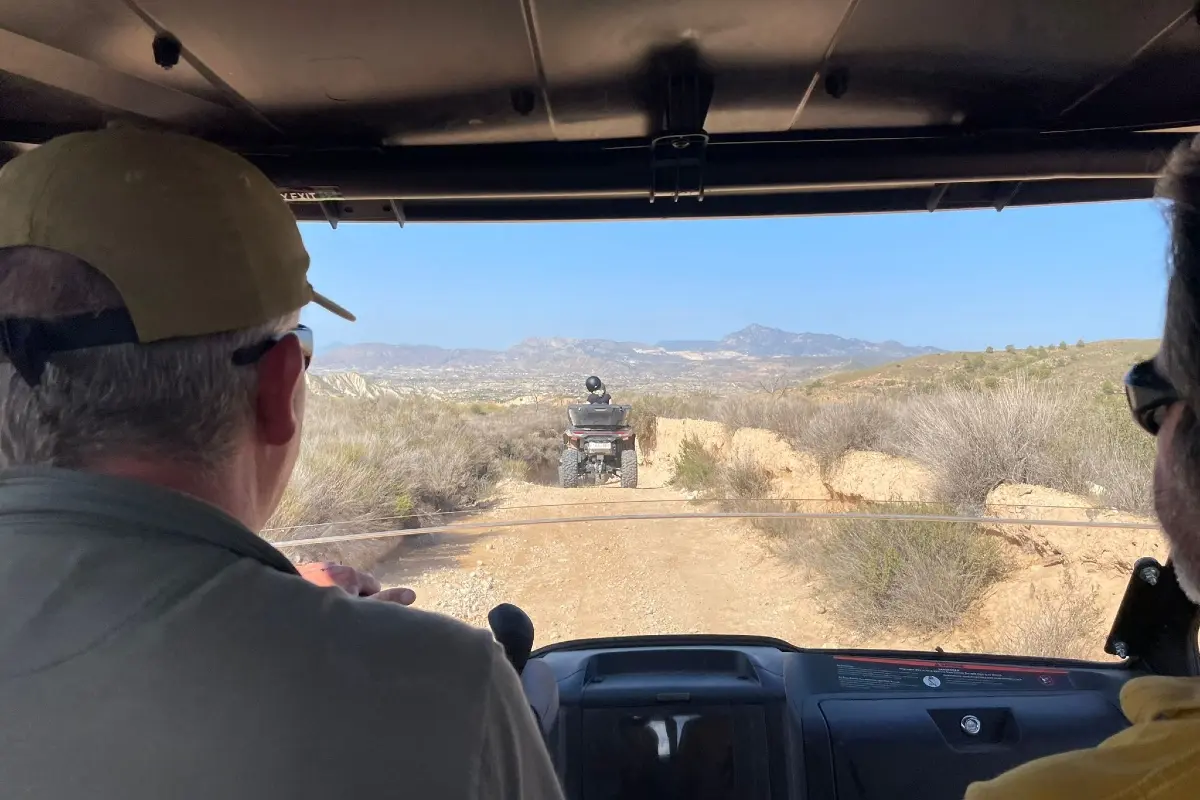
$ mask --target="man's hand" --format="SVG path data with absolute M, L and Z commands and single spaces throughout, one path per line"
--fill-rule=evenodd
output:
M 415 592 L 410 588 L 400 587 L 383 590 L 378 580 L 368 573 L 357 570 L 351 567 L 330 562 L 315 562 L 296 566 L 301 577 L 316 585 L 327 587 L 337 587 L 354 596 L 367 597 L 403 605 L 411 605 L 416 599 Z

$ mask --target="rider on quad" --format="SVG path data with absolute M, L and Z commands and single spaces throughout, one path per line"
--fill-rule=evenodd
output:
M 609 404 L 611 401 L 611 397 L 605 388 L 600 378 L 596 376 L 589 376 L 585 382 L 585 386 L 589 394 L 587 398 L 587 403 L 592 404 Z

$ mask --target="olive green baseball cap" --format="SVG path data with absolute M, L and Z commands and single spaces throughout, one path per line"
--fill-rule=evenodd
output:
M 245 159 L 212 143 L 179 134 L 126 127 L 64 135 L 21 154 L 0 168 L 0 247 L 37 246 L 73 255 L 104 274 L 121 294 L 140 342 L 214 334 L 261 325 L 313 302 L 346 319 L 355 319 L 347 310 L 314 291 L 306 278 L 310 260 L 291 211 L 269 179 Z

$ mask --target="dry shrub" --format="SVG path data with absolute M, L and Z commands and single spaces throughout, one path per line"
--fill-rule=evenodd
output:
M 487 414 L 474 422 L 481 436 L 493 448 L 500 463 L 497 467 L 498 477 L 508 477 L 550 485 L 557 479 L 557 468 L 563 445 L 562 436 L 567 424 L 566 410 L 564 406 L 543 405 L 539 406 L 523 406 Z
M 768 545 L 775 555 L 788 563 L 803 567 L 811 567 L 812 547 L 828 528 L 827 520 L 816 520 L 800 517 L 758 517 L 751 520 L 752 525 L 766 536 Z M 757 504 L 753 510 L 794 513 L 804 510 L 800 504 L 783 501 L 771 501 Z
M 803 397 L 794 395 L 751 394 L 726 397 L 716 406 L 716 418 L 732 430 L 744 428 L 756 428 L 774 431 L 789 440 L 796 440 L 802 436 L 818 407 L 811 401 Z
M 687 491 L 702 492 L 710 491 L 714 487 L 720 467 L 717 457 L 700 439 L 694 436 L 686 436 L 680 444 L 679 450 L 673 461 L 672 467 L 673 471 L 670 481 L 672 485 Z
M 814 456 L 823 472 L 827 471 L 846 453 L 853 450 L 868 451 L 875 450 L 890 451 L 893 430 L 897 421 L 895 405 L 885 401 L 872 398 L 861 398 L 846 402 L 821 406 L 810 419 L 798 439 L 799 446 Z
M 841 616 L 863 634 L 891 628 L 920 633 L 951 629 L 982 597 L 988 588 L 1007 574 L 1009 568 L 999 543 L 967 523 L 908 520 L 843 518 L 829 521 L 812 546 L 806 549 L 809 563 L 827 584 Z M 877 513 L 929 513 L 921 510 L 883 505 L 869 509 Z
M 1080 592 L 1071 571 L 1065 570 L 1059 585 L 1049 592 L 1030 587 L 1030 608 L 1023 613 L 1016 615 L 1009 623 L 1009 629 L 997 643 L 995 649 L 1000 652 L 1029 656 L 1082 659 L 1089 658 L 1104 635 L 1104 615 L 1099 603 L 1097 588 L 1093 585 L 1087 595 Z
M 1061 488 L 1067 480 L 1062 462 L 1056 452 L 1056 438 L 1070 417 L 1076 398 L 1073 394 L 1036 386 L 1020 379 L 993 390 L 951 390 L 910 401 L 897 432 L 896 444 L 900 452 L 924 464 L 933 473 L 937 498 L 965 511 L 979 511 L 990 491 L 1002 482 L 1035 484 Z
M 1154 514 L 1152 485 L 1156 442 L 1131 420 L 1125 400 L 1122 396 L 1100 396 L 1078 407 L 1060 436 L 1060 447 L 1067 477 L 1064 490 L 1086 495 L 1101 490 L 1094 496 L 1098 504 L 1136 514 L 1149 515 Z
M 772 475 L 761 464 L 746 454 L 739 454 L 719 464 L 713 479 L 712 493 L 721 499 L 740 500 L 759 500 L 769 497 L 773 484 Z
M 424 523 L 447 521 L 437 514 L 473 508 L 485 497 L 506 463 L 516 459 L 535 464 L 548 458 L 549 414 L 543 416 L 518 409 L 481 413 L 442 402 L 419 398 L 352 399 L 311 396 L 308 400 L 301 451 L 293 477 L 263 536 L 275 542 L 332 535 L 414 528 Z M 287 551 L 298 560 L 333 560 L 359 567 L 370 567 L 402 544 L 396 537 L 317 546 Z

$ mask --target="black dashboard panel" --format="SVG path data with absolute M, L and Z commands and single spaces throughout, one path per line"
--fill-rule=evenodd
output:
M 1123 667 L 937 655 L 800 651 L 770 640 L 651 637 L 607 642 L 581 642 L 536 653 L 558 677 L 561 708 L 548 743 L 569 799 L 661 798 L 865 800 L 912 797 L 922 800 L 958 800 L 970 782 L 987 779 L 1034 758 L 1096 744 L 1127 725 L 1117 701 L 1121 686 L 1137 674 Z

